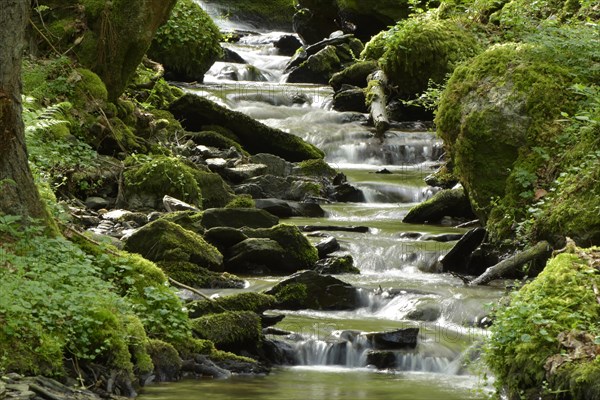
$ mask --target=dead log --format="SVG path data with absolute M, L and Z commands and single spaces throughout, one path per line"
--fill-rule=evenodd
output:
M 506 259 L 491 267 L 487 268 L 485 272 L 470 282 L 468 286 L 482 285 L 486 284 L 495 279 L 500 277 L 532 260 L 549 255 L 551 249 L 549 243 L 545 241 L 541 241 L 535 245 Z
M 384 72 L 379 69 L 369 76 L 369 84 L 367 90 L 367 102 L 376 132 L 376 137 L 381 141 L 383 141 L 385 133 L 390 127 L 390 124 L 386 108 L 386 97 L 384 89 L 387 85 L 387 78 Z

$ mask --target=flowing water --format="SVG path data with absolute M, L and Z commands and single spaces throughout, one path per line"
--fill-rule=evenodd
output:
M 423 240 L 424 235 L 465 232 L 451 227 L 403 224 L 401 220 L 410 207 L 435 193 L 422 182 L 442 154 L 440 141 L 420 123 L 402 124 L 394 127 L 383 145 L 375 140 L 362 115 L 331 111 L 332 92 L 330 87 L 284 83 L 283 69 L 289 58 L 277 56 L 272 43 L 279 33 L 249 35 L 238 43 L 226 45 L 248 61 L 248 65 L 217 62 L 208 73 L 203 84 L 191 90 L 231 108 L 245 113 L 267 124 L 300 136 L 325 151 L 328 163 L 345 173 L 350 181 L 365 193 L 366 203 L 345 203 L 323 205 L 328 217 L 320 219 L 296 218 L 290 221 L 301 225 L 364 225 L 370 228 L 368 233 L 334 232 L 344 251 L 352 255 L 361 274 L 338 277 L 362 289 L 362 307 L 354 311 L 273 310 L 287 316 L 276 328 L 296 332 L 287 341 L 294 350 L 298 366 L 276 368 L 270 375 L 262 377 L 236 377 L 225 381 L 213 380 L 191 381 L 146 387 L 141 398 L 147 400 L 171 399 L 190 400 L 208 396 L 212 399 L 446 399 L 483 398 L 476 374 L 464 365 L 478 354 L 478 345 L 487 332 L 476 326 L 487 313 L 486 304 L 494 302 L 500 295 L 500 289 L 491 287 L 471 288 L 450 275 L 435 273 L 435 261 L 454 244 Z M 420 327 L 417 349 L 395 351 L 395 368 L 381 372 L 367 366 L 366 355 L 370 346 L 361 333 L 399 329 L 407 327 Z M 280 277 L 249 277 L 247 290 L 256 291 L 267 289 L 279 281 Z M 235 294 L 236 290 L 219 290 L 220 295 Z M 391 174 L 375 174 L 385 167 Z M 421 315 L 419 322 L 409 319 L 416 314 Z M 420 237 L 402 233 L 418 231 Z

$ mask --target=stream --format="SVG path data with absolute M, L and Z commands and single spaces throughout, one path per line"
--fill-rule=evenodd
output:
M 433 235 L 466 232 L 449 226 L 413 225 L 401 223 L 402 219 L 411 207 L 433 195 L 434 189 L 426 186 L 422 179 L 432 172 L 442 153 L 441 142 L 422 123 L 404 123 L 393 126 L 383 145 L 374 139 L 361 114 L 332 111 L 332 88 L 314 85 L 281 83 L 288 57 L 278 56 L 272 43 L 282 34 L 270 32 L 243 37 L 237 44 L 223 44 L 249 61 L 248 65 L 217 62 L 206 75 L 204 83 L 187 89 L 235 110 L 243 112 L 266 124 L 300 136 L 323 150 L 330 165 L 346 174 L 350 183 L 362 190 L 367 202 L 323 204 L 327 218 L 297 218 L 281 221 L 301 225 L 362 225 L 370 228 L 368 233 L 332 232 L 340 243 L 343 251 L 352 255 L 361 275 L 338 275 L 339 279 L 363 289 L 362 307 L 353 311 L 273 310 L 273 314 L 285 314 L 286 318 L 275 327 L 297 333 L 296 338 L 289 341 L 296 355 L 297 366 L 276 368 L 267 376 L 236 376 L 227 380 L 187 380 L 182 382 L 146 386 L 140 400 L 242 399 L 266 400 L 275 399 L 484 399 L 489 389 L 482 388 L 477 369 L 463 366 L 472 358 L 476 358 L 479 345 L 487 332 L 478 326 L 488 311 L 486 304 L 496 302 L 503 292 L 499 287 L 465 287 L 460 279 L 431 271 L 436 259 L 446 253 L 455 242 L 442 243 L 423 239 Z M 407 327 L 420 327 L 417 349 L 396 351 L 396 368 L 381 371 L 367 366 L 365 354 L 369 347 L 358 337 L 339 346 L 339 338 L 351 332 L 379 332 Z M 260 291 L 270 288 L 283 277 L 247 277 L 246 291 Z M 221 297 L 241 290 L 218 290 Z M 377 174 L 383 167 L 392 173 Z M 419 232 L 417 238 L 405 232 Z M 374 295 L 373 288 L 384 295 Z M 208 295 L 217 291 L 205 290 Z

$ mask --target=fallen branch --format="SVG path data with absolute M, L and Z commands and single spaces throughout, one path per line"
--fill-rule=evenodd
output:
M 376 136 L 381 142 L 385 137 L 385 132 L 390 128 L 390 124 L 387 113 L 386 106 L 386 96 L 384 90 L 387 84 L 387 78 L 384 72 L 380 70 L 373 73 L 369 78 L 369 83 L 367 91 L 367 102 L 369 107 L 370 113 L 376 132 Z
M 549 254 L 550 246 L 548 242 L 544 241 L 536 243 L 536 245 L 514 255 L 506 259 L 491 267 L 487 268 L 485 272 L 470 282 L 468 286 L 482 285 L 486 284 L 525 264 L 530 261 Z
M 184 284 L 173 279 L 169 277 L 168 279 L 170 283 L 177 287 L 188 290 L 194 293 L 211 302 L 213 302 L 220 307 L 220 308 L 225 311 L 229 311 L 216 303 L 215 300 L 204 294 L 198 290 L 190 286 Z

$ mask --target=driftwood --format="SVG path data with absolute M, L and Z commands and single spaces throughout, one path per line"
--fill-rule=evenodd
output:
M 542 241 L 535 245 L 504 260 L 495 265 L 490 267 L 482 274 L 469 283 L 470 286 L 481 285 L 487 284 L 491 281 L 504 275 L 508 272 L 517 268 L 532 260 L 549 254 L 550 250 L 550 246 L 548 242 Z
M 379 69 L 369 76 L 369 84 L 367 96 L 369 107 L 371 117 L 376 130 L 376 137 L 381 141 L 383 141 L 385 133 L 390 127 L 390 124 L 386 109 L 386 96 L 384 90 L 387 84 L 387 78 L 384 72 Z

